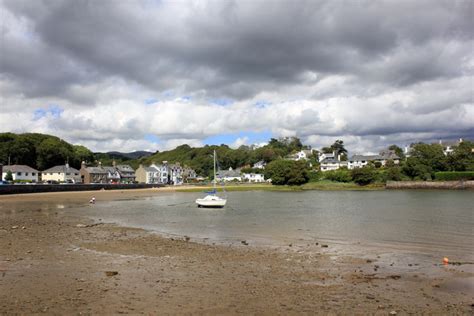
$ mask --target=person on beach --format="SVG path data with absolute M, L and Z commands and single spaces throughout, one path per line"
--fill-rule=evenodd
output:
M 95 204 L 95 197 L 92 197 L 90 201 L 88 202 L 91 204 Z

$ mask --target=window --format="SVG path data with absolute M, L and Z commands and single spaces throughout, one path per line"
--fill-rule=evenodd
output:
M 70 173 L 66 173 L 66 175 L 70 175 Z
M 17 175 L 20 176 L 23 174 L 21 172 L 17 172 Z
M 36 176 L 36 173 L 34 172 L 32 172 L 32 176 Z
M 25 172 L 25 176 L 28 176 L 28 172 Z

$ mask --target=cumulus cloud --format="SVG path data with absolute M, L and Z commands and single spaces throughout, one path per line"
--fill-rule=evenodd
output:
M 440 138 L 474 137 L 474 111 L 472 86 L 474 63 L 472 52 L 473 1 L 363 1 L 351 2 L 317 1 L 281 1 L 271 4 L 267 1 L 193 1 L 185 4 L 173 1 L 50 1 L 4 0 L 0 3 L 2 17 L 0 57 L 1 131 L 50 133 L 97 150 L 163 150 L 185 143 L 196 146 L 203 145 L 207 137 L 244 131 L 270 131 L 273 136 L 297 136 L 315 147 L 331 144 L 335 139 L 343 139 L 351 150 L 361 152 L 375 150 L 392 143 L 404 144 L 414 141 L 428 141 Z M 247 144 L 250 140 L 239 136 L 231 146 Z M 48 110 L 53 105 L 62 110 L 54 113 Z M 159 141 L 150 141 L 145 135 L 154 135 Z

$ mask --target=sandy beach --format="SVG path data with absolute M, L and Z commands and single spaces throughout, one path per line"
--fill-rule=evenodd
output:
M 331 254 L 331 245 L 309 244 L 305 248 L 289 246 L 283 249 L 269 249 L 240 243 L 226 246 L 200 243 L 186 237 L 168 238 L 143 230 L 93 222 L 79 213 L 70 211 L 69 207 L 91 207 L 88 202 L 92 195 L 99 201 L 141 198 L 158 194 L 174 188 L 135 190 L 55 193 L 0 196 L 0 314 L 220 314 L 376 314 L 380 315 L 417 313 L 436 314 L 473 314 L 474 294 L 470 285 L 462 280 L 473 280 L 474 272 L 471 265 L 436 266 L 439 262 L 409 270 L 394 266 L 383 266 L 378 257 L 364 258 Z M 433 267 L 440 274 L 433 274 Z

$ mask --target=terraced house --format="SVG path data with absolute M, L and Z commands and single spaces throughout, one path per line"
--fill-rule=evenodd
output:
M 81 178 L 80 171 L 72 167 L 67 163 L 64 165 L 59 165 L 45 170 L 41 172 L 42 180 L 45 181 L 71 182 L 72 183 L 81 183 Z

